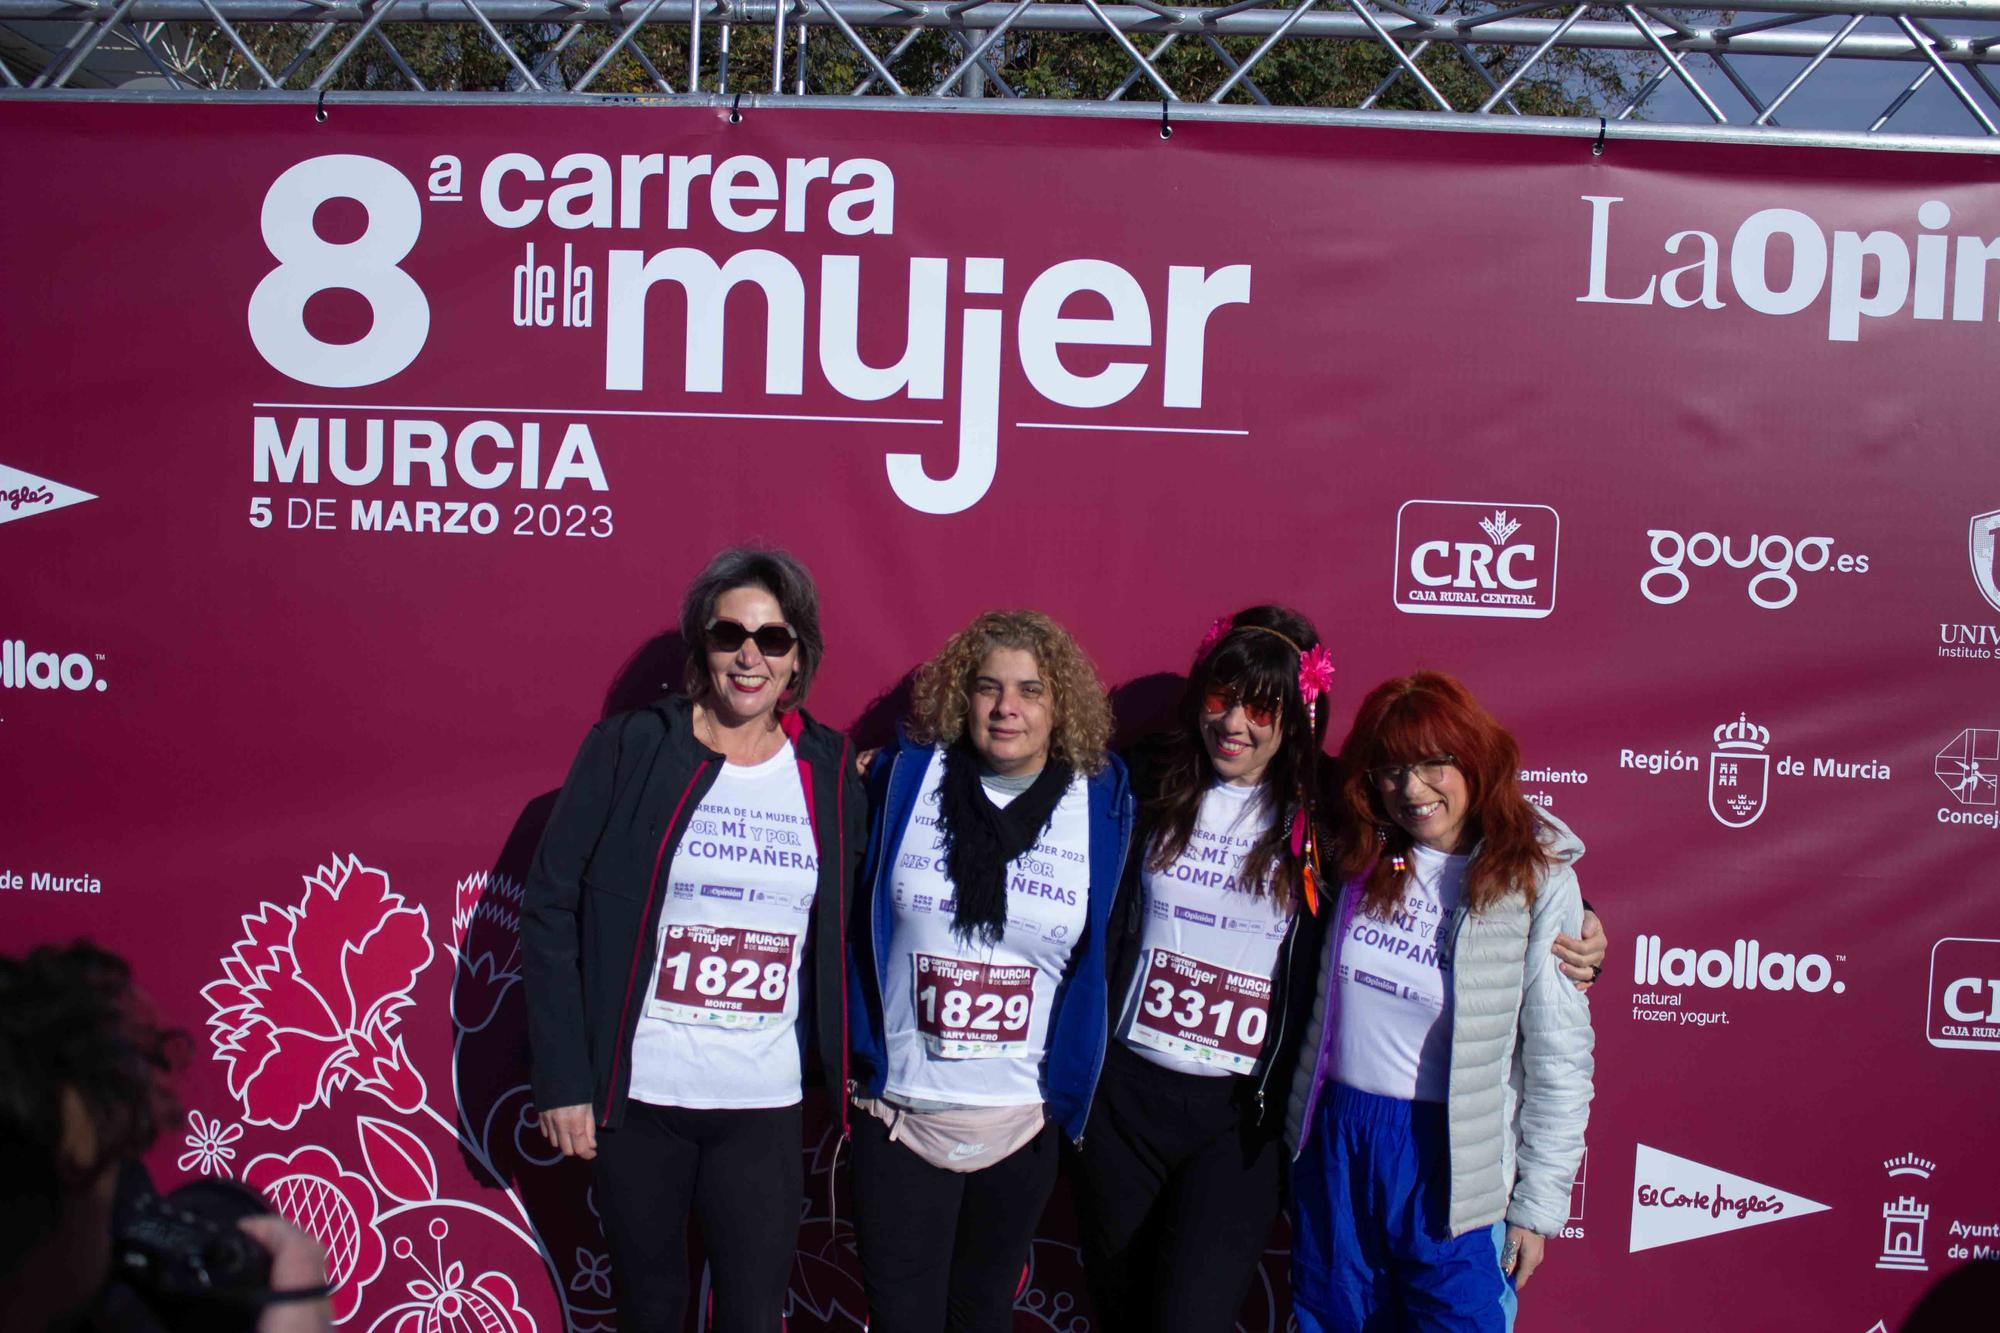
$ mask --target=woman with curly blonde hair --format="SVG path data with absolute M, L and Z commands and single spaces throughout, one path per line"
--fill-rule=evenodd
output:
M 1135 812 L 1123 765 L 1106 751 L 1112 716 L 1097 672 L 1066 631 L 1039 612 L 982 614 L 918 671 L 905 738 L 870 768 L 874 820 L 852 935 L 851 1008 L 854 1013 L 856 1225 L 872 1333 L 1004 1333 L 1027 1249 L 1058 1172 L 1058 1131 L 1080 1140 L 1102 1061 L 1108 1027 L 1105 939 Z

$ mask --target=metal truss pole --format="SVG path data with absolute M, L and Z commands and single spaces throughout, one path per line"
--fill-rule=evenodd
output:
M 1483 120 L 1516 115 L 1524 79 L 1553 72 L 1558 51 L 1614 53 L 1637 89 L 1621 111 L 1603 111 L 1621 121 L 1643 111 L 1654 91 L 1671 79 L 1703 121 L 1773 127 L 1807 82 L 1823 88 L 1884 62 L 1908 67 L 1907 88 L 1872 126 L 1881 131 L 1927 82 L 1962 106 L 1968 131 L 2000 137 L 2000 92 L 1987 67 L 2000 64 L 2000 0 L 1737 0 L 1726 11 L 1671 4 L 1494 3 L 1490 0 L 1251 0 L 1201 6 L 1098 0 L 0 0 L 0 98 L 93 91 L 102 96 L 134 84 L 212 91 L 247 101 L 305 87 L 332 88 L 340 69 L 367 44 L 415 91 L 425 82 L 395 43 L 397 35 L 439 24 L 471 25 L 475 41 L 504 58 L 505 83 L 461 98 L 521 92 L 562 98 L 605 92 L 601 76 L 613 62 L 635 62 L 656 94 L 749 93 L 765 100 L 839 91 L 859 96 L 1020 99 L 1026 94 L 1008 75 L 1016 38 L 1110 42 L 1130 72 L 1102 105 L 1133 95 L 1172 102 L 1272 102 L 1252 73 L 1274 49 L 1308 43 L 1367 43 L 1389 56 L 1388 75 L 1353 106 L 1366 111 L 1398 84 L 1441 112 Z M 243 25 L 302 25 L 312 36 L 283 69 L 253 51 Z M 865 75 L 853 89 L 809 88 L 808 41 L 815 51 L 851 51 Z M 677 90 L 637 39 L 643 33 L 674 40 L 687 77 Z M 946 42 L 948 74 L 912 69 L 905 53 L 927 32 Z M 1160 62 L 1175 42 L 1213 58 L 1199 87 Z M 556 62 L 564 47 L 594 29 L 606 38 L 565 74 Z M 1434 79 L 1448 69 L 1461 79 L 1455 108 Z M 732 45 L 748 53 L 730 68 Z M 1464 94 L 1468 65 L 1478 86 Z

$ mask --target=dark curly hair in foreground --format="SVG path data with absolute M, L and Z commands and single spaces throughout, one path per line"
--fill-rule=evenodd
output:
M 143 1155 L 176 1112 L 168 1077 L 184 1058 L 185 1035 L 160 1026 L 121 958 L 80 940 L 66 947 L 40 946 L 23 958 L 0 957 L 0 1180 L 7 1181 L 8 1205 L 0 1211 L 0 1273 L 5 1273 L 57 1223 L 66 1195 L 91 1179 L 109 1162 Z M 95 1161 L 78 1163 L 64 1154 L 65 1097 L 79 1098 L 95 1133 Z

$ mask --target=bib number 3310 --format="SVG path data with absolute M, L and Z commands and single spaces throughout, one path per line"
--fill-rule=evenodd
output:
M 1272 984 L 1269 978 L 1247 974 L 1157 947 L 1150 951 L 1142 998 L 1132 1029 L 1132 1040 L 1153 1049 L 1235 1073 L 1251 1073 L 1262 1050 L 1267 1031 Z

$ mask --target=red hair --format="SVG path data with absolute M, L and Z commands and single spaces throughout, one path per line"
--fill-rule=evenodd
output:
M 1402 901 L 1408 872 L 1394 869 L 1392 856 L 1410 849 L 1411 837 L 1388 817 L 1368 770 L 1390 764 L 1411 763 L 1442 754 L 1452 755 L 1469 791 L 1465 830 L 1481 845 L 1467 875 L 1467 905 L 1477 913 L 1517 890 L 1533 901 L 1537 877 L 1551 861 L 1538 836 L 1539 821 L 1519 790 L 1519 746 L 1459 681 L 1442 673 L 1423 672 L 1383 682 L 1363 700 L 1340 752 L 1341 804 L 1354 832 L 1341 851 L 1342 880 L 1364 877 L 1362 911 L 1385 919 Z

